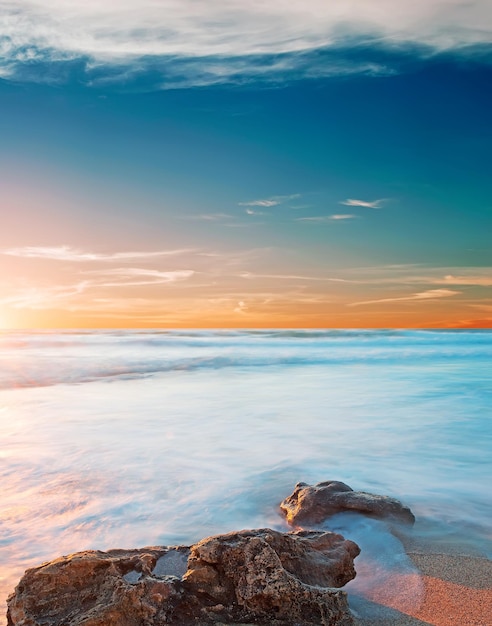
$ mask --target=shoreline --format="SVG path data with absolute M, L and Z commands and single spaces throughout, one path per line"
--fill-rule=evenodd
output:
M 481 556 L 432 552 L 427 545 L 425 549 L 411 549 L 405 552 L 417 569 L 416 573 L 397 577 L 393 580 L 391 589 L 382 588 L 376 591 L 370 601 L 362 598 L 351 598 L 350 605 L 354 612 L 357 626 L 490 626 L 492 622 L 492 560 Z M 418 585 L 419 593 L 416 598 L 415 589 Z
M 412 573 L 392 576 L 390 589 L 387 584 L 375 589 L 370 600 L 353 594 L 349 598 L 349 605 L 354 615 L 357 626 L 490 626 L 492 622 L 492 561 L 488 557 L 458 553 L 435 552 L 427 542 L 423 545 L 416 545 L 412 540 L 405 551 L 417 570 Z M 0 615 L 0 626 L 6 625 L 6 614 Z

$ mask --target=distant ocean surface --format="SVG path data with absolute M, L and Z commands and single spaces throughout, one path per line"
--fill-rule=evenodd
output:
M 492 332 L 488 331 L 126 331 L 0 332 L 0 598 L 4 600 L 26 568 L 73 551 L 192 543 L 206 536 L 246 528 L 270 527 L 287 530 L 277 507 L 299 481 L 311 483 L 332 479 L 344 481 L 353 488 L 396 497 L 411 507 L 417 518 L 416 534 L 469 553 L 492 556 Z M 380 540 L 377 524 L 351 529 L 352 520 L 340 517 L 332 525 L 370 548 Z

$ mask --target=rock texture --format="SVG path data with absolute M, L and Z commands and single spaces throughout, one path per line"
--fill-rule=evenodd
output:
M 359 553 L 359 546 L 337 534 L 304 531 L 286 534 L 266 529 L 258 531 L 245 531 L 206 539 L 192 547 L 188 570 L 183 578 L 196 597 L 206 594 L 218 607 L 229 607 L 227 619 L 232 622 L 251 621 L 268 624 L 282 623 L 289 624 L 352 624 L 347 605 L 345 593 L 331 588 L 342 586 L 355 577 L 353 560 Z
M 305 526 L 312 526 L 322 522 L 334 514 L 346 511 L 350 511 L 362 513 L 372 517 L 410 524 L 415 523 L 415 518 L 411 510 L 396 499 L 389 497 L 354 491 L 345 483 L 336 481 L 325 481 L 312 486 L 302 482 L 297 483 L 293 493 L 279 504 L 289 524 L 296 527 Z
M 130 626 L 166 623 L 171 619 L 175 602 L 180 596 L 180 589 L 176 586 L 177 576 L 154 575 L 153 571 L 170 554 L 172 558 L 181 556 L 185 564 L 189 551 L 186 547 L 173 550 L 157 548 L 146 548 L 142 550 L 112 550 L 108 552 L 88 551 L 60 558 L 27 571 L 8 600 L 7 626 L 69 626 L 83 624 L 87 626 Z
M 355 576 L 353 560 L 360 551 L 357 545 L 334 533 L 309 531 L 281 533 L 268 529 L 235 532 L 206 539 L 191 547 L 163 548 L 154 547 L 137 550 L 90 551 L 67 556 L 27 571 L 8 601 L 8 626 L 151 626 L 205 624 L 237 624 L 350 626 L 354 623 L 347 604 L 346 594 L 338 589 Z

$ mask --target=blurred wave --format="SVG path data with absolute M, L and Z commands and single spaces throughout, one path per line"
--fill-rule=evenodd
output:
M 105 379 L 142 378 L 165 372 L 197 369 L 256 368 L 290 365 L 389 364 L 408 360 L 437 362 L 492 357 L 492 331 L 480 331 L 322 330 L 222 330 L 176 331 L 118 331 L 4 332 L 0 334 L 0 389 L 84 383 Z
M 207 535 L 254 527 L 287 528 L 277 506 L 298 481 L 342 480 L 355 489 L 394 496 L 411 507 L 417 518 L 414 536 L 442 546 L 492 556 L 491 516 L 492 450 L 492 331 L 276 331 L 183 331 L 0 332 L 0 600 L 7 596 L 26 567 L 78 550 L 192 543 Z M 367 602 L 378 599 L 371 572 L 389 582 L 397 576 L 401 586 L 392 590 L 394 607 L 404 602 L 419 600 L 420 582 L 398 543 L 376 522 L 340 515 L 334 527 L 363 545 L 365 556 L 359 560 L 360 574 L 348 591 Z

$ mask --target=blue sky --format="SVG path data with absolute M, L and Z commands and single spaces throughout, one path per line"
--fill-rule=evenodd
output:
M 0 212 L 4 226 L 0 234 L 0 324 L 14 327 L 103 326 L 490 326 L 492 319 L 491 201 L 492 91 L 491 9 L 486 2 L 416 2 L 404 9 L 384 0 L 327 3 L 310 0 L 299 5 L 276 0 L 266 7 L 260 2 L 84 2 L 55 0 L 0 2 Z

